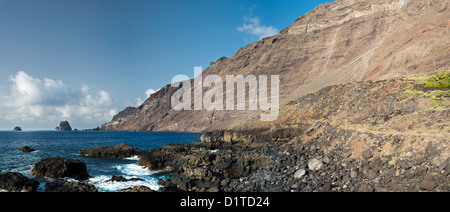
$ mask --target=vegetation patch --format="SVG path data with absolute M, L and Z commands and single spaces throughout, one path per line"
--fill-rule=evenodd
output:
M 444 73 L 437 74 L 436 76 L 431 77 L 426 81 L 422 81 L 418 83 L 421 84 L 425 85 L 425 87 L 430 88 L 450 88 L 450 73 L 448 73 L 444 72 Z
M 446 72 L 438 74 L 435 76 L 431 77 L 426 81 L 422 81 L 417 84 L 424 85 L 425 88 L 437 88 L 436 90 L 432 90 L 427 92 L 426 91 L 412 90 L 409 88 L 403 93 L 408 94 L 417 95 L 421 97 L 426 97 L 430 98 L 434 100 L 442 100 L 443 97 L 450 97 L 450 90 L 437 90 L 439 89 L 446 88 L 450 88 L 450 73 L 444 73 Z

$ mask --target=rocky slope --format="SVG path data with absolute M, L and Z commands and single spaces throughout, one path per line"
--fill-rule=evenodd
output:
M 172 171 L 169 181 L 160 183 L 166 187 L 161 191 L 284 191 L 333 191 L 344 192 L 361 191 L 365 192 L 380 191 L 450 191 L 450 149 L 449 145 L 450 129 L 450 88 L 426 88 L 420 81 L 426 80 L 429 76 L 412 77 L 378 81 L 358 82 L 330 86 L 295 100 L 281 108 L 280 117 L 276 122 L 261 122 L 258 116 L 225 130 L 208 132 L 203 135 L 201 144 L 192 144 L 174 145 L 153 150 L 142 155 L 140 164 L 154 170 Z M 219 150 L 217 151 L 192 151 L 194 150 Z
M 361 1 L 351 0 L 339 0 L 321 5 L 312 11 L 299 17 L 293 24 L 275 36 L 265 38 L 241 48 L 230 58 L 224 57 L 213 63 L 204 71 L 204 76 L 216 74 L 225 79 L 225 75 L 280 75 L 280 101 L 282 105 L 327 86 L 356 81 L 377 80 L 389 79 L 400 76 L 434 72 L 438 70 L 445 70 L 449 68 L 450 36 L 449 32 L 450 24 L 449 2 L 445 0 L 416 1 L 412 0 L 365 0 Z M 128 108 L 115 116 L 111 122 L 103 125 L 101 130 L 136 131 L 206 131 L 223 129 L 247 120 L 261 111 L 173 111 L 170 102 L 171 95 L 178 89 L 167 86 L 154 94 L 137 108 Z

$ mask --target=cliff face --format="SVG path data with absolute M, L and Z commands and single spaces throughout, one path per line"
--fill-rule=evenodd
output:
M 448 69 L 450 62 L 450 15 L 449 2 L 445 0 L 434 0 L 424 1 L 402 0 L 391 1 L 385 0 L 339 0 L 321 5 L 312 11 L 299 17 L 293 24 L 275 36 L 266 38 L 248 45 L 240 49 L 230 58 L 222 58 L 212 64 L 204 71 L 203 75 L 220 75 L 225 81 L 225 75 L 280 75 L 280 104 L 284 105 L 303 96 L 321 89 L 327 86 L 356 81 L 381 80 L 407 75 L 435 72 Z M 245 121 L 261 112 L 259 111 L 174 111 L 171 106 L 171 96 L 178 89 L 167 86 L 148 98 L 139 108 L 128 108 L 115 116 L 111 122 L 102 126 L 102 130 L 133 131 L 207 131 L 227 128 Z

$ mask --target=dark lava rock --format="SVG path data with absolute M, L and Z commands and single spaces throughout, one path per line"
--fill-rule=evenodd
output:
M 0 188 L 3 189 L 10 191 L 22 191 L 24 190 L 30 192 L 35 192 L 39 185 L 39 182 L 28 178 L 19 173 L 15 172 L 8 172 L 8 173 L 0 175 Z
M 39 177 L 62 178 L 68 177 L 73 178 L 77 180 L 86 180 L 90 178 L 89 174 L 87 173 L 87 169 L 85 163 L 75 159 L 55 158 L 46 158 L 37 163 L 36 163 L 32 171 L 32 175 Z
M 162 182 L 165 188 L 160 190 L 166 192 L 176 191 L 179 189 L 186 191 L 214 191 L 219 190 L 224 186 L 220 186 L 224 180 L 231 178 L 236 179 L 250 175 L 253 172 L 263 167 L 268 167 L 269 162 L 265 155 L 255 151 L 248 152 L 238 151 L 232 151 L 231 148 L 238 150 L 260 148 L 260 144 L 248 144 L 242 145 L 236 144 L 231 147 L 217 151 L 197 151 L 198 145 L 175 144 L 148 151 L 141 154 L 139 165 L 147 167 L 151 170 L 170 171 L 170 178 L 169 182 Z
M 44 192 L 98 192 L 98 191 L 95 186 L 92 185 L 84 182 L 69 182 L 65 180 L 57 180 L 53 182 L 46 183 Z
M 160 171 L 173 171 L 175 165 L 181 166 L 186 165 L 181 160 L 181 154 L 190 154 L 187 148 L 176 146 L 165 146 L 145 152 L 141 153 L 139 165 L 142 166 L 147 167 L 151 170 Z
M 54 129 L 57 131 L 72 131 L 72 129 L 68 121 L 63 121 L 59 123 L 61 124 Z
M 21 149 L 19 149 L 21 152 L 28 153 L 35 151 L 36 150 L 32 148 L 27 146 L 22 147 Z
M 22 128 L 18 126 L 14 127 L 13 131 L 22 131 Z
M 128 188 L 120 190 L 122 192 L 136 192 L 136 193 L 140 192 L 144 193 L 145 192 L 157 192 L 145 186 L 135 186 L 132 188 Z
M 104 146 L 95 148 L 85 149 L 80 149 L 78 153 L 89 157 L 100 158 L 123 158 L 132 157 L 138 155 L 140 155 L 141 151 L 139 148 L 128 146 L 130 145 L 124 144 L 119 144 L 115 146 Z

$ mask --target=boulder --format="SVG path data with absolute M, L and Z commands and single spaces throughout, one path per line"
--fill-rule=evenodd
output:
M 8 172 L 8 173 L 0 175 L 0 188 L 3 189 L 10 191 L 20 191 L 35 192 L 39 186 L 39 182 L 28 178 L 19 173 L 15 172 Z
M 299 170 L 294 173 L 294 177 L 295 179 L 299 179 L 305 175 L 306 174 L 306 170 L 305 169 L 301 169 Z
M 19 149 L 21 152 L 28 153 L 35 151 L 36 150 L 32 148 L 27 146 L 22 147 L 21 149 Z
M 47 183 L 45 184 L 45 188 L 44 192 L 98 192 L 98 191 L 95 186 L 88 183 L 82 182 L 71 182 L 64 180 L 55 180 L 57 181 Z
M 426 174 L 423 179 L 421 183 L 419 185 L 420 189 L 427 191 L 431 191 L 435 189 L 437 185 L 435 179 L 432 175 L 428 174 Z
M 39 177 L 62 178 L 68 177 L 73 178 L 77 180 L 86 180 L 90 178 L 89 174 L 87 173 L 87 169 L 85 163 L 75 159 L 55 158 L 46 158 L 35 164 L 32 170 L 32 175 Z
M 313 159 L 309 160 L 308 164 L 308 168 L 313 171 L 319 170 L 323 165 L 323 162 L 321 160 L 314 158 L 316 159 Z
M 370 149 L 366 150 L 362 152 L 362 157 L 366 160 L 368 160 L 372 158 L 373 156 L 373 154 Z
M 72 129 L 68 121 L 63 121 L 59 123 L 61 124 L 54 129 L 57 131 L 72 131 Z
M 140 154 L 141 152 L 142 151 L 138 148 L 129 146 L 130 145 L 124 144 L 119 144 L 115 146 L 104 146 L 95 148 L 85 149 L 80 149 L 78 153 L 89 157 L 100 158 L 126 158 L 136 156 Z

